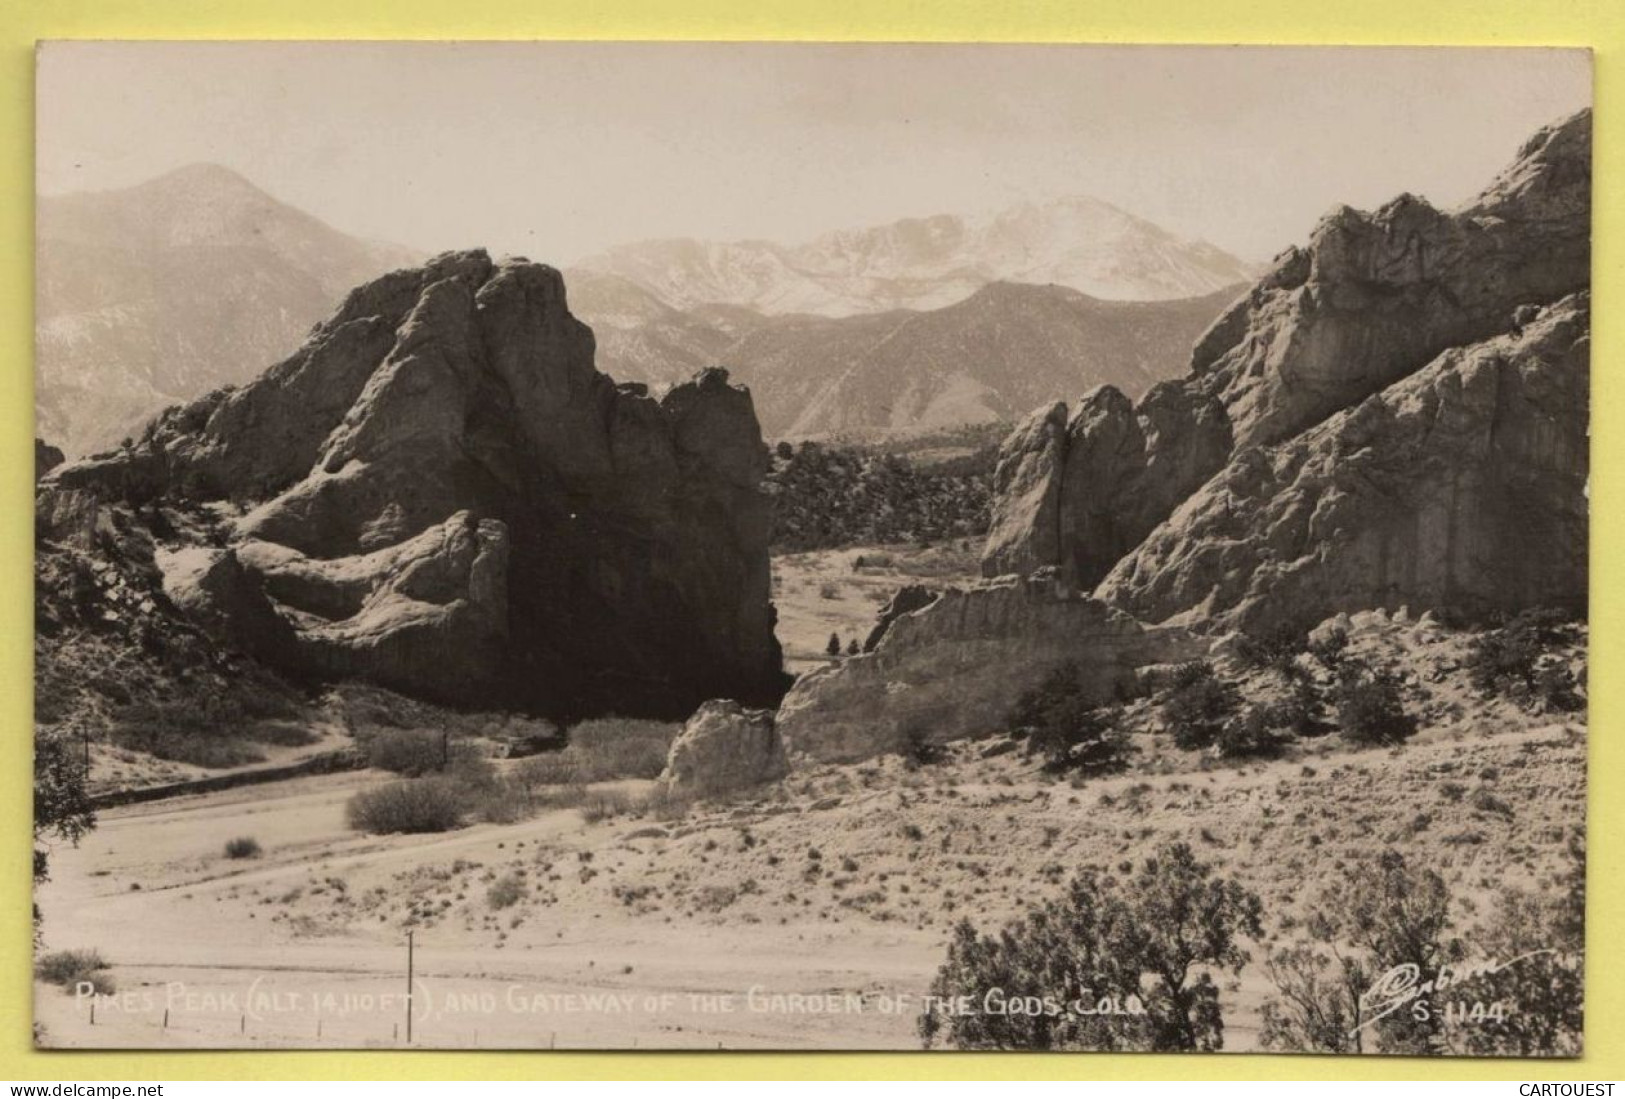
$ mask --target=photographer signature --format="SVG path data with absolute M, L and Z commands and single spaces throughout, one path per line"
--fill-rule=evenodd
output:
M 1350 1032 L 1351 1037 L 1420 999 L 1484 976 L 1492 976 L 1537 956 L 1556 953 L 1554 949 L 1544 948 L 1527 952 L 1504 961 L 1494 959 L 1463 966 L 1442 965 L 1434 978 L 1422 981 L 1419 967 L 1414 963 L 1402 963 L 1381 974 L 1359 998 L 1363 1021 Z

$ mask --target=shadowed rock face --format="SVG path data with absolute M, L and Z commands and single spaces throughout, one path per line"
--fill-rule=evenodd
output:
M 705 698 L 725 696 L 771 705 L 784 688 L 769 596 L 769 504 L 759 487 L 768 460 L 747 391 L 729 385 L 725 371 L 706 371 L 657 402 L 640 386 L 619 386 L 593 368 L 593 333 L 569 314 L 559 273 L 528 261 L 492 262 L 484 252 L 449 254 L 358 288 L 298 352 L 253 383 L 164 413 L 134 447 L 58 469 L 41 487 L 41 531 L 74 538 L 99 503 L 223 501 L 236 506 L 224 543 L 172 581 L 178 603 L 207 606 L 230 639 L 278 666 L 324 677 L 360 676 L 417 694 L 461 702 L 506 703 L 563 714 L 599 711 L 685 713 Z
M 1285 441 L 1417 371 L 1447 349 L 1482 341 L 1509 330 L 1519 308 L 1546 305 L 1589 286 L 1590 112 L 1583 112 L 1534 135 L 1510 166 L 1476 199 L 1450 214 L 1407 194 L 1368 214 L 1341 207 L 1320 223 L 1306 248 L 1291 250 L 1195 344 L 1189 376 L 1154 388 L 1137 406 L 1109 387 L 1085 396 L 1060 437 L 1023 428 L 1009 438 L 1000 466 L 1012 470 L 1007 498 L 997 506 L 983 569 L 986 576 L 1057 564 L 1067 582 L 1088 591 L 1238 451 Z M 1035 413 L 1056 424 L 1065 409 Z

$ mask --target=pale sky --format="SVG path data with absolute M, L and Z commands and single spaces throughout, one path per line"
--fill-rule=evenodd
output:
M 1448 207 L 1476 193 L 1535 129 L 1591 103 L 1590 53 L 1576 50 L 681 44 L 81 43 L 46 44 L 38 57 L 38 189 L 47 194 L 128 186 L 194 161 L 218 162 L 343 231 L 433 251 L 479 245 L 561 265 L 613 244 L 650 237 L 759 238 L 795 243 L 824 231 L 939 213 L 979 214 L 1021 200 L 1090 194 L 1188 237 L 1200 237 L 1257 262 L 1304 238 L 1318 217 L 1340 202 L 1369 209 L 1406 190 Z

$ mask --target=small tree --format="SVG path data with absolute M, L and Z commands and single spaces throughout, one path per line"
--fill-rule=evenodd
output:
M 1341 731 L 1345 739 L 1361 744 L 1397 744 L 1413 736 L 1417 730 L 1417 720 L 1404 709 L 1398 676 L 1388 671 L 1374 668 L 1360 660 L 1345 658 L 1340 664 L 1337 678 L 1332 691 L 1332 699 Z
M 927 1048 L 939 1041 L 959 1049 L 1219 1050 L 1223 1045 L 1223 1024 L 1214 972 L 1238 973 L 1248 957 L 1238 940 L 1260 934 L 1260 899 L 1233 881 L 1217 877 L 1183 843 L 1163 848 L 1123 882 L 1087 870 L 1074 880 L 1064 896 L 1042 904 L 995 936 L 981 936 L 967 920 L 956 928 L 946 961 L 931 983 L 932 1002 L 917 1024 Z M 995 993 L 1006 1000 L 1030 996 L 1055 1009 L 1015 1014 L 980 1010 Z M 935 1009 L 965 996 L 976 1009 L 968 1013 Z M 1103 998 L 1114 998 L 1122 1014 L 1090 1011 Z
M 1177 747 L 1189 750 L 1209 747 L 1216 742 L 1226 722 L 1241 706 L 1241 697 L 1233 684 L 1218 678 L 1212 666 L 1206 662 L 1193 662 L 1181 665 L 1174 671 L 1169 689 L 1160 706 L 1163 723 L 1172 731 Z
M 1309 943 L 1274 951 L 1266 968 L 1282 998 L 1265 1003 L 1261 1040 L 1268 1048 L 1293 1051 L 1362 1052 L 1365 1042 L 1375 1036 L 1384 1053 L 1446 1053 L 1443 1008 L 1420 997 L 1421 1009 L 1409 1001 L 1384 1014 L 1385 1003 L 1368 1001 L 1369 990 L 1380 986 L 1382 975 L 1403 966 L 1413 970 L 1417 987 L 1437 980 L 1444 966 L 1461 961 L 1466 949 L 1449 931 L 1448 891 L 1442 878 L 1432 870 L 1413 870 L 1398 852 L 1387 851 L 1321 893 L 1308 926 Z
M 862 650 L 859 640 L 855 636 L 848 641 L 845 652 L 852 656 L 859 655 Z
M 1533 711 L 1570 712 L 1583 708 L 1584 702 L 1578 692 L 1576 680 L 1561 654 L 1551 651 L 1564 641 L 1569 629 L 1562 613 L 1551 609 L 1534 609 L 1518 615 L 1502 627 L 1484 634 L 1472 641 L 1466 663 L 1473 685 L 1486 694 L 1504 696 Z
M 1083 687 L 1080 669 L 1074 662 L 1066 662 L 1052 668 L 1045 677 L 1019 697 L 1008 718 L 1014 736 L 1025 738 L 1029 752 L 1043 755 L 1046 768 L 1055 772 L 1074 769 L 1090 773 L 1104 773 L 1125 765 L 1130 746 L 1121 728 L 1121 713 L 1117 708 L 1099 705 Z
M 1277 731 L 1291 717 L 1269 706 L 1249 706 L 1246 710 L 1230 718 L 1221 729 L 1216 741 L 1220 755 L 1228 759 L 1273 756 L 1281 751 L 1288 739 Z
M 832 632 L 826 645 L 826 654 L 834 658 L 840 656 L 842 649 L 840 638 L 837 633 Z
M 33 879 L 36 884 L 49 880 L 49 840 L 55 838 L 77 845 L 81 838 L 95 827 L 96 819 L 87 788 L 88 772 L 80 746 L 61 733 L 41 733 L 35 738 L 33 804 Z M 37 905 L 32 910 L 37 936 L 41 915 Z
M 1284 680 L 1289 682 L 1299 677 L 1303 670 L 1297 662 L 1299 655 L 1309 648 L 1308 632 L 1290 625 L 1280 625 L 1258 633 L 1243 633 L 1237 638 L 1235 654 L 1249 667 L 1273 670 Z

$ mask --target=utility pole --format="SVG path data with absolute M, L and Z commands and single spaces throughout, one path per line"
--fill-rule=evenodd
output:
M 413 1020 L 412 1016 L 414 979 L 414 930 L 408 930 L 407 996 L 406 1001 L 406 1041 L 409 1046 L 412 1042 L 412 1032 Z

